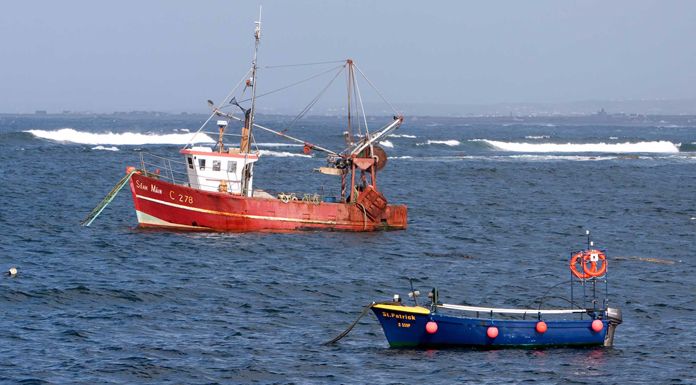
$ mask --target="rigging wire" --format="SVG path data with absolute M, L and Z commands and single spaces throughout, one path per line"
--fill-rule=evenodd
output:
M 264 66 L 259 68 L 265 69 L 284 68 L 291 67 L 308 66 L 315 65 L 330 64 L 343 63 L 346 61 L 344 60 L 338 60 L 334 61 L 314 62 L 306 63 L 292 64 L 278 65 Z
M 214 108 L 212 113 L 184 146 L 184 150 L 188 145 L 192 144 L 195 138 L 208 123 L 217 113 L 217 112 L 227 101 L 233 94 L 237 89 L 246 79 L 251 71 L 251 69 L 246 72 L 242 78 L 228 94 L 218 106 Z
M 357 82 L 355 76 L 355 72 L 354 70 L 352 71 L 353 75 L 350 80 L 351 82 L 351 90 L 353 99 L 357 101 L 358 100 L 356 87 L 355 86 Z M 359 112 L 356 107 L 355 112 L 356 116 L 358 125 L 358 134 L 359 136 L 363 136 L 362 124 L 360 118 Z
M 300 119 L 308 112 L 310 111 L 312 107 L 316 104 L 321 97 L 329 88 L 333 83 L 337 77 L 341 74 L 346 67 L 346 65 L 342 65 L 340 69 L 329 82 L 311 102 L 299 113 L 283 131 L 283 132 L 287 131 Z
M 368 139 L 369 135 L 369 130 L 368 126 L 365 112 L 361 95 L 358 82 L 356 80 L 355 85 L 355 89 L 357 93 L 358 100 L 362 114 L 365 126 L 365 131 L 366 139 Z
M 335 66 L 326 70 L 301 80 L 279 88 L 271 91 L 266 92 L 256 96 L 257 99 L 264 96 L 279 92 L 292 87 L 303 83 L 316 78 L 320 76 L 340 68 L 344 66 Z M 251 100 L 251 98 L 246 98 L 238 102 L 240 103 L 245 102 Z
M 354 64 L 355 66 L 363 77 L 368 83 L 375 91 L 386 104 L 390 106 L 390 107 L 397 116 L 402 114 L 383 96 L 383 95 L 371 81 L 367 77 L 360 69 L 358 66 Z

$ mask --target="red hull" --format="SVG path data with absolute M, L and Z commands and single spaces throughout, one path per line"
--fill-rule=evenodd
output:
M 292 201 L 285 203 L 278 199 L 256 197 L 252 198 L 233 194 L 204 191 L 170 183 L 136 173 L 130 179 L 130 186 L 140 227 L 174 228 L 188 230 L 241 232 L 256 231 L 332 230 L 353 231 L 397 230 L 407 228 L 407 207 L 403 205 L 387 205 L 382 195 L 372 190 L 371 199 L 378 202 L 371 206 L 368 200 L 364 204 Z

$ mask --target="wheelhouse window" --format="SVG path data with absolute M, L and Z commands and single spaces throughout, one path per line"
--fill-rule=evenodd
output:
M 228 161 L 227 166 L 227 172 L 230 173 L 236 173 L 237 166 L 237 162 L 235 161 Z
M 193 163 L 192 157 L 188 156 L 190 157 L 187 157 L 188 166 L 191 170 L 192 169 L 194 168 Z
M 213 160 L 212 167 L 213 171 L 220 171 L 221 167 L 221 162 L 218 160 Z
M 199 167 L 200 170 L 205 170 L 205 159 L 198 159 Z

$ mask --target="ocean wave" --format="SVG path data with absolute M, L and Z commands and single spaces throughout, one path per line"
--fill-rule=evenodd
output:
M 114 151 L 119 151 L 119 149 L 117 147 L 113 146 L 109 147 L 105 147 L 100 145 L 90 148 L 93 150 L 97 150 Z
M 562 155 L 540 154 L 515 154 L 513 155 L 467 155 L 445 156 L 405 156 L 391 157 L 388 159 L 409 159 L 414 161 L 433 162 L 472 161 L 511 162 L 558 162 L 562 161 L 575 162 L 623 161 L 642 160 L 655 160 L 675 162 L 692 161 L 696 161 L 695 157 L 682 156 L 673 154 L 652 156 L 648 155 L 641 156 L 633 155 Z
M 413 156 L 397 156 L 395 157 L 388 157 L 388 159 L 413 159 Z
M 53 131 L 39 130 L 30 130 L 24 131 L 33 135 L 38 138 L 51 140 L 59 142 L 64 142 L 91 145 L 138 145 L 161 144 L 176 144 L 181 145 L 189 143 L 194 134 L 189 133 L 181 134 L 148 134 L 127 132 L 123 133 L 96 133 L 80 131 L 70 128 L 65 128 Z M 215 140 L 205 134 L 197 134 L 194 143 L 215 143 Z
M 418 137 L 414 135 L 404 134 L 390 134 L 389 137 L 398 138 L 416 138 Z
M 263 150 L 259 150 L 260 154 L 264 156 L 277 157 L 300 157 L 311 158 L 311 155 L 307 155 L 302 153 L 295 153 L 280 151 Z
M 394 145 L 391 141 L 385 140 L 381 141 L 380 140 L 379 145 L 380 145 L 387 148 L 394 148 Z
M 680 151 L 687 152 L 696 152 L 696 142 L 691 142 L 693 143 L 683 143 L 680 147 Z
M 457 140 L 427 140 L 427 142 L 423 143 L 419 143 L 416 145 L 430 145 L 439 144 L 449 146 L 451 147 L 458 146 L 462 143 L 461 142 Z
M 524 155 L 513 155 L 500 158 L 516 159 L 530 161 L 601 161 L 621 159 L 617 156 L 582 156 L 572 155 L 574 156 L 566 155 L 532 155 L 526 154 Z
M 303 147 L 303 144 L 293 143 L 256 143 L 256 146 L 261 147 Z
M 548 135 L 529 135 L 525 136 L 525 139 L 548 139 L 551 137 Z
M 668 141 L 663 141 L 612 143 L 531 143 L 506 142 L 483 139 L 482 141 L 498 150 L 513 152 L 542 153 L 556 153 L 567 152 L 578 153 L 587 152 L 610 153 L 679 153 L 679 145 Z

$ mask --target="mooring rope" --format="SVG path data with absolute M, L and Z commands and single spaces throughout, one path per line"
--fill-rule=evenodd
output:
M 340 340 L 348 334 L 349 334 L 351 330 L 355 327 L 361 318 L 370 310 L 373 305 L 378 304 L 374 302 L 372 302 L 364 307 L 361 313 L 349 327 L 337 336 L 331 340 L 324 343 L 324 345 L 330 345 Z
M 355 204 L 362 210 L 363 214 L 363 230 L 366 230 L 367 226 L 367 216 L 365 207 L 360 203 Z

